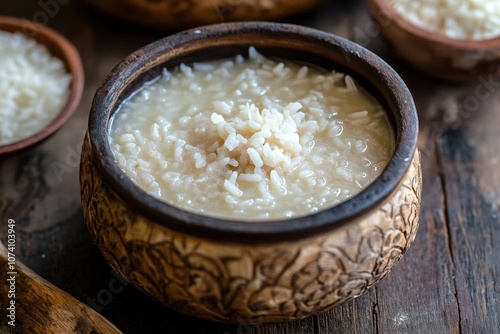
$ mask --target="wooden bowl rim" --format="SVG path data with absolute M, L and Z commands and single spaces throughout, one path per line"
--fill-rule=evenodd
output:
M 48 27 L 23 19 L 4 16 L 0 16 L 0 31 L 12 32 L 18 32 L 23 34 L 29 38 L 35 40 L 38 44 L 41 37 L 54 42 L 52 49 L 42 43 L 41 44 L 46 46 L 49 52 L 53 55 L 54 46 L 65 58 L 58 57 L 64 62 L 68 73 L 72 74 L 72 80 L 68 100 L 58 115 L 52 122 L 36 133 L 19 141 L 3 145 L 0 145 L 0 156 L 12 155 L 39 143 L 47 139 L 63 126 L 70 118 L 74 113 L 80 102 L 84 87 L 84 71 L 80 56 L 75 46 L 59 33 Z M 26 31 L 30 31 L 29 36 Z
M 418 130 L 418 119 L 415 106 L 410 92 L 401 78 L 390 66 L 377 56 L 363 47 L 340 37 L 321 31 L 296 25 L 265 22 L 240 22 L 215 24 L 189 30 L 161 39 L 146 46 L 129 55 L 113 69 L 96 92 L 89 117 L 89 136 L 93 159 L 101 177 L 119 197 L 134 208 L 139 214 L 170 229 L 204 238 L 234 242 L 248 243 L 279 242 L 296 240 L 326 232 L 358 219 L 380 205 L 398 189 L 410 166 L 416 149 Z M 222 45 L 226 46 L 229 42 L 234 46 L 250 46 L 252 42 L 241 36 L 254 36 L 257 41 L 266 39 L 275 43 L 290 43 L 294 41 L 312 44 L 331 49 L 332 54 L 350 64 L 356 64 L 355 70 L 368 70 L 366 77 L 371 76 L 374 83 L 384 86 L 387 97 L 395 107 L 392 113 L 397 113 L 396 120 L 398 128 L 394 155 L 387 167 L 375 182 L 355 197 L 334 207 L 310 215 L 288 219 L 260 222 L 237 221 L 206 216 L 190 212 L 168 204 L 149 195 L 133 183 L 119 167 L 110 148 L 108 137 L 110 115 L 117 103 L 118 97 L 135 77 L 172 58 L 172 54 L 189 54 L 190 50 L 199 46 L 206 51 L 207 46 Z M 308 55 L 317 55 L 316 51 L 307 49 Z M 148 76 L 143 82 L 153 79 Z M 346 54 L 350 57 L 347 61 Z
M 427 30 L 412 23 L 405 18 L 390 5 L 388 4 L 387 0 L 368 0 L 368 2 L 376 6 L 381 10 L 377 13 L 372 13 L 372 16 L 377 17 L 378 14 L 385 13 L 389 13 L 390 20 L 394 22 L 396 26 L 410 34 L 422 40 L 457 49 L 473 52 L 500 48 L 500 36 L 486 39 L 476 40 L 472 40 L 452 38 L 442 34 Z M 385 30 L 385 28 L 381 23 L 381 28 Z

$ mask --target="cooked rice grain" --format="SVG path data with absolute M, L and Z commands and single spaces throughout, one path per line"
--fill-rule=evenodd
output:
M 352 77 L 340 73 L 266 59 L 251 47 L 248 61 L 241 58 L 196 64 L 191 67 L 184 64 L 170 72 L 165 70 L 160 78 L 152 85 L 144 88 L 132 98 L 124 102 L 120 111 L 113 120 L 110 140 L 112 149 L 120 166 L 140 187 L 171 204 L 207 215 L 244 220 L 263 220 L 305 215 L 337 204 L 357 194 L 377 177 L 388 162 L 394 143 L 389 123 L 381 106 L 357 85 Z M 358 127 L 357 122 L 365 122 L 371 126 Z M 191 89 L 195 84 L 203 89 Z

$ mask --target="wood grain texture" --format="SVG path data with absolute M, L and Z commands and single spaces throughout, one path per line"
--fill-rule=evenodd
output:
M 123 57 L 143 45 L 164 36 L 160 33 L 140 30 L 87 10 L 79 1 L 74 0 L 65 5 L 61 5 L 57 14 L 50 18 L 47 24 L 72 40 L 80 51 L 86 72 L 86 84 L 82 103 L 69 123 L 54 137 L 37 148 L 0 162 L 0 239 L 5 240 L 5 227 L 8 217 L 17 220 L 18 257 L 37 273 L 83 302 L 96 301 L 99 312 L 125 333 L 261 334 L 412 333 L 499 333 L 500 323 L 500 228 L 499 208 L 500 204 L 500 85 L 486 84 L 488 76 L 468 85 L 450 85 L 434 81 L 402 63 L 369 24 L 367 10 L 362 0 L 348 1 L 333 0 L 316 12 L 295 22 L 320 28 L 349 38 L 373 50 L 389 62 L 402 76 L 414 95 L 421 122 L 420 144 L 424 180 L 422 210 L 419 230 L 415 241 L 405 257 L 384 281 L 360 297 L 322 315 L 284 324 L 259 325 L 255 324 L 223 325 L 193 318 L 165 309 L 128 285 L 101 304 L 97 297 L 105 297 L 110 281 L 116 284 L 113 272 L 93 244 L 84 223 L 79 202 L 78 170 L 70 167 L 60 181 L 50 165 L 55 161 L 70 165 L 72 157 L 68 150 L 79 149 L 93 94 L 104 77 Z M 0 14 L 31 18 L 41 9 L 35 0 L 0 1 Z M 0 333 L 7 331 L 1 310 Z M 475 96 L 479 86 L 479 94 L 491 93 L 485 99 Z M 462 107 L 465 102 L 470 103 L 469 110 Z
M 16 262 L 14 275 L 2 270 L 0 277 L 1 282 L 5 282 L 9 279 L 15 284 L 4 284 L 0 290 L 5 297 L 11 292 L 16 296 L 8 299 L 4 297 L 0 302 L 1 309 L 5 310 L 12 305 L 16 308 L 15 319 L 9 317 L 9 321 L 15 320 L 15 328 L 17 332 L 24 333 L 34 332 L 39 333 L 56 333 L 95 334 L 99 333 L 106 334 L 117 334 L 122 333 L 95 311 L 45 280 L 33 272 L 19 261 Z M 0 241 L 0 266 L 5 269 L 8 265 L 7 248 Z M 15 286 L 14 290 L 10 286 Z

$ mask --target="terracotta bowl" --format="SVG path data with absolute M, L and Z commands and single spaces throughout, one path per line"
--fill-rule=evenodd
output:
M 69 119 L 77 108 L 81 98 L 84 86 L 84 72 L 79 53 L 73 45 L 65 38 L 50 28 L 22 19 L 0 16 L 0 30 L 12 33 L 16 32 L 21 33 L 34 40 L 38 43 L 44 45 L 53 56 L 62 60 L 66 67 L 67 72 L 71 74 L 73 78 L 70 87 L 70 94 L 67 102 L 58 115 L 54 120 L 41 130 L 33 135 L 16 142 L 4 145 L 0 145 L 0 156 L 11 155 L 41 142 L 48 138 L 61 128 Z
M 418 127 L 417 115 L 411 95 L 401 78 L 382 60 L 364 48 L 340 37 L 308 28 L 284 24 L 251 22 L 207 26 L 173 35 L 146 46 L 127 57 L 110 73 L 96 93 L 90 114 L 88 132 L 83 146 L 80 175 L 82 203 L 85 218 L 93 239 L 111 265 L 137 288 L 172 309 L 191 315 L 222 322 L 271 322 L 295 320 L 328 310 L 360 294 L 387 275 L 409 247 L 417 231 L 420 207 L 421 183 L 420 159 L 416 146 Z M 379 178 L 359 195 L 330 209 L 303 217 L 268 222 L 249 222 L 219 219 L 192 213 L 169 205 L 148 195 L 136 186 L 117 165 L 108 142 L 109 121 L 122 101 L 144 83 L 159 75 L 164 67 L 171 68 L 180 64 L 245 54 L 252 44 L 266 56 L 308 63 L 349 73 L 386 106 L 396 134 L 395 154 Z
M 431 76 L 450 81 L 464 82 L 469 81 L 477 81 L 479 77 L 495 76 L 500 74 L 500 37 L 491 39 L 477 41 L 454 39 L 417 27 L 404 18 L 384 0 L 368 0 L 368 4 L 371 15 L 379 24 L 382 34 L 395 51 L 397 55 L 421 71 Z
M 208 1 L 142 0 L 85 0 L 86 3 L 99 10 L 125 20 L 148 27 L 159 29 L 175 30 L 213 23 L 235 21 L 270 20 L 282 18 L 301 14 L 317 6 L 326 0 L 289 0 L 285 1 L 253 0 L 212 0 Z

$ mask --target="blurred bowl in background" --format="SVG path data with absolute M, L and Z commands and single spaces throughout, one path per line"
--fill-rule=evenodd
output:
M 397 55 L 421 71 L 431 76 L 444 80 L 461 82 L 474 81 L 483 76 L 495 76 L 500 74 L 500 37 L 482 40 L 463 40 L 450 38 L 438 33 L 426 30 L 416 26 L 403 17 L 385 0 L 367 0 L 371 16 L 378 22 L 383 36 L 392 47 Z M 490 13 L 494 16 L 499 13 Z
M 63 62 L 67 72 L 72 75 L 72 80 L 69 89 L 69 95 L 67 101 L 55 119 L 42 129 L 36 133 L 18 141 L 11 143 L 0 145 L 0 156 L 4 156 L 13 154 L 33 146 L 47 139 L 62 127 L 70 118 L 78 106 L 84 89 L 84 71 L 80 56 L 74 45 L 61 35 L 55 31 L 49 28 L 24 19 L 0 16 L 0 31 L 12 33 L 18 32 L 35 41 L 39 44 L 44 45 L 52 56 L 59 58 Z
M 191 0 L 180 1 L 172 0 L 84 0 L 91 6 L 103 12 L 131 22 L 156 29 L 177 30 L 213 23 L 234 21 L 273 20 L 301 14 L 313 8 L 326 0 L 213 0 L 209 1 Z

